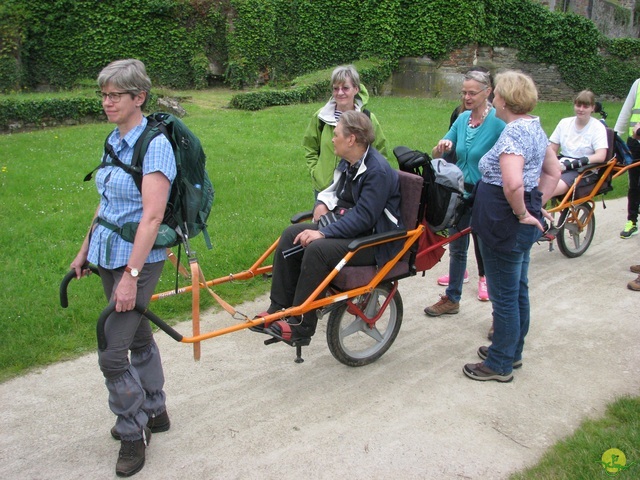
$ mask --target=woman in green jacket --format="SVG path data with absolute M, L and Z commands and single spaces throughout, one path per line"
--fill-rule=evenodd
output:
M 334 171 L 341 158 L 335 154 L 332 141 L 333 133 L 342 112 L 350 110 L 362 111 L 370 117 L 375 133 L 375 141 L 373 145 L 383 156 L 387 157 L 386 139 L 375 116 L 364 108 L 369 99 L 369 95 L 364 85 L 361 84 L 359 74 L 353 65 L 338 66 L 332 73 L 331 80 L 333 95 L 326 105 L 315 112 L 304 135 L 303 144 L 307 166 L 311 177 L 315 197 L 332 183 Z

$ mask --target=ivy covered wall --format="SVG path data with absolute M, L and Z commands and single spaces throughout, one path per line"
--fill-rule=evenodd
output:
M 527 0 L 308 0 L 122 0 L 118 2 L 99 0 L 51 0 L 39 2 L 28 0 L 4 0 L 0 8 L 0 90 L 39 86 L 68 87 L 79 79 L 94 78 L 102 67 L 113 59 L 134 56 L 144 60 L 156 84 L 179 88 L 207 86 L 211 62 L 224 65 L 224 80 L 233 87 L 241 88 L 263 82 L 281 84 L 300 74 L 360 59 L 375 57 L 392 60 L 409 56 L 426 56 L 436 60 L 446 58 L 454 49 L 469 45 L 517 48 L 522 61 L 555 64 L 567 84 L 577 90 L 589 86 L 598 94 L 624 96 L 633 80 L 640 75 L 640 41 L 636 39 L 608 39 L 600 34 L 592 22 L 578 15 L 553 12 L 538 3 Z

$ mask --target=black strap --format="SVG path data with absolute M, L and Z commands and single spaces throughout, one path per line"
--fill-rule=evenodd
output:
M 150 142 L 157 136 L 163 133 L 170 142 L 171 140 L 170 136 L 165 124 L 157 121 L 150 116 L 147 119 L 147 125 L 135 144 L 132 158 L 131 165 L 126 164 L 120 160 L 109 141 L 110 133 L 105 140 L 104 147 L 104 154 L 101 163 L 84 177 L 84 181 L 88 181 L 92 179 L 93 173 L 99 169 L 111 165 L 120 167 L 132 176 L 137 188 L 141 193 L 142 175 L 142 163 Z M 151 134 L 148 133 L 155 129 Z M 111 161 L 107 160 L 111 157 Z

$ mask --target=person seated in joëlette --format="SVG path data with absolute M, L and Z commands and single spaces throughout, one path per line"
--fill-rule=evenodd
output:
M 608 144 L 606 128 L 600 121 L 592 116 L 596 107 L 595 96 L 590 90 L 583 90 L 574 98 L 574 117 L 565 118 L 561 120 L 549 138 L 550 146 L 555 153 L 559 155 L 560 166 L 563 171 L 553 196 L 561 195 L 567 192 L 578 176 L 581 168 L 589 165 L 601 163 L 605 161 L 608 148 Z
M 400 191 L 398 174 L 372 145 L 375 139 L 374 129 L 371 121 L 366 114 L 353 110 L 343 112 L 335 129 L 332 141 L 335 153 L 341 160 L 335 170 L 333 184 L 319 193 L 313 214 L 313 223 L 298 223 L 287 227 L 282 234 L 274 254 L 270 299 L 271 303 L 267 311 L 259 316 L 263 316 L 303 303 L 322 282 L 348 251 L 348 246 L 353 239 L 375 233 L 404 230 L 400 214 Z M 307 344 L 315 332 L 317 323 L 317 312 L 312 310 L 299 317 L 290 317 L 285 320 L 278 320 L 263 328 L 263 332 L 290 343 Z M 383 265 L 399 252 L 403 241 L 394 241 L 359 250 L 349 262 L 349 266 Z M 284 257 L 283 252 L 299 245 L 303 247 L 299 253 Z M 339 211 L 339 215 L 330 215 Z

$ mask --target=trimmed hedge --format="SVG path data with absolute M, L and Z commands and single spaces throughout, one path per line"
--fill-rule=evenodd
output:
M 101 103 L 97 98 L 76 97 L 74 98 L 47 98 L 38 100 L 0 99 L 0 130 L 9 130 L 11 125 L 17 124 L 21 127 L 29 125 L 38 127 L 45 123 L 53 122 L 58 123 L 70 120 L 80 121 L 86 118 L 105 118 Z
M 106 119 L 100 99 L 82 92 L 76 96 L 60 98 L 35 98 L 26 99 L 10 97 L 0 99 L 0 131 L 9 131 L 13 129 L 36 128 L 72 121 L 80 122 L 87 121 L 102 121 Z M 156 111 L 158 107 L 157 103 L 159 95 L 151 92 L 146 108 L 149 111 Z
M 309 103 L 327 99 L 331 88 L 330 79 L 333 68 L 329 68 L 307 75 L 295 78 L 291 83 L 290 87 L 279 90 L 265 88 L 258 91 L 238 94 L 232 97 L 229 107 L 244 110 L 260 110 L 271 106 L 286 105 L 297 103 Z M 379 93 L 383 85 L 391 76 L 396 63 L 386 60 L 376 59 L 353 62 L 361 77 L 361 81 L 372 95 Z

